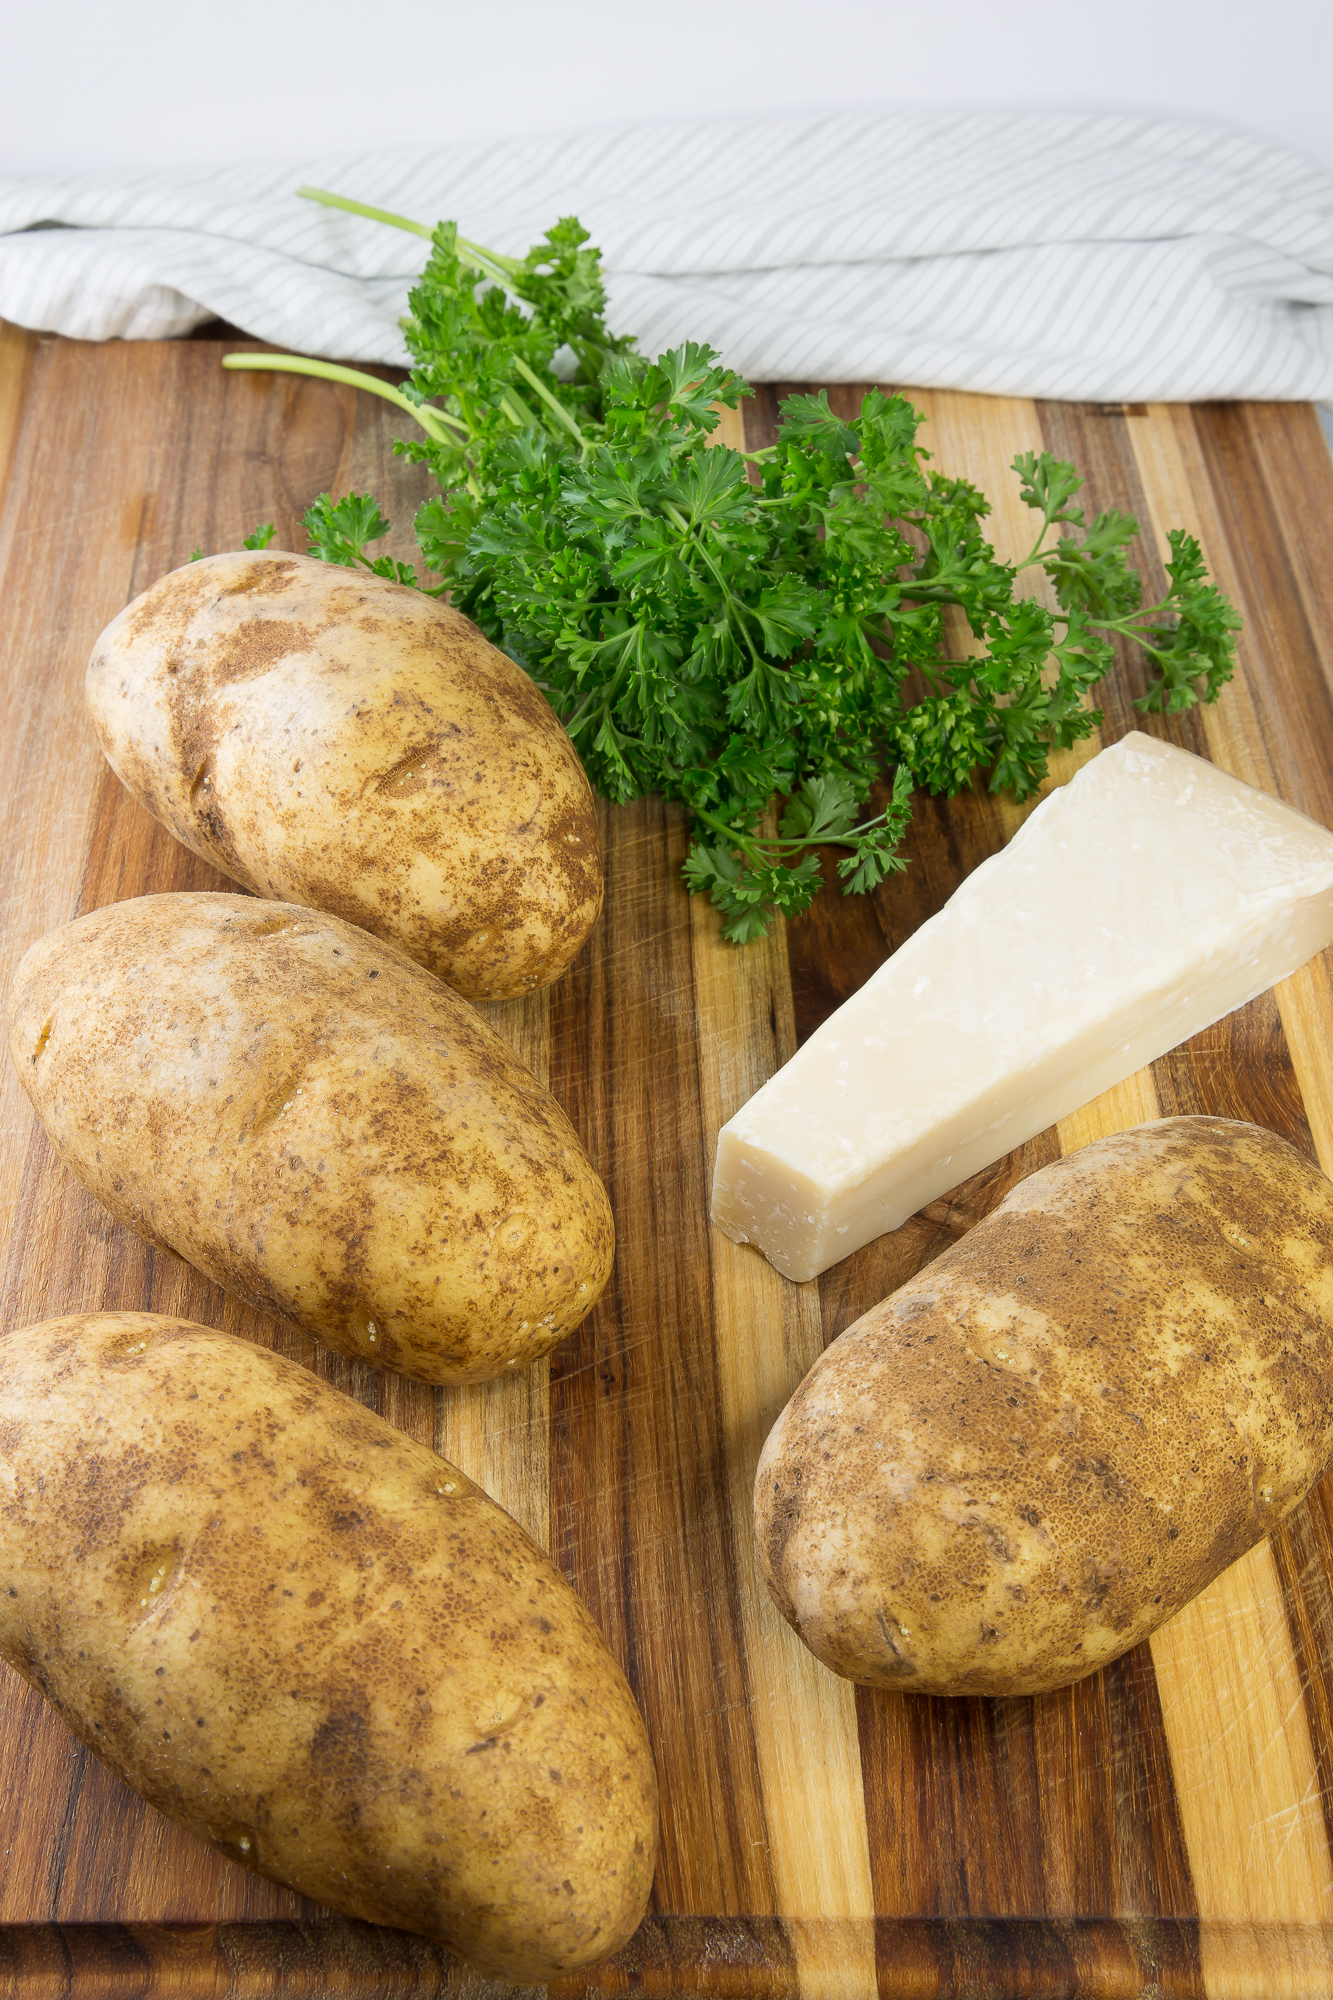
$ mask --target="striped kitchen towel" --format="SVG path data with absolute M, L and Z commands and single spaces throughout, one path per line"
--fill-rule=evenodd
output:
M 405 362 L 398 320 L 427 249 L 420 238 L 296 199 L 303 181 L 426 221 L 455 218 L 466 235 L 504 253 L 522 253 L 558 215 L 578 214 L 604 252 L 613 328 L 634 332 L 644 353 L 703 339 L 752 380 L 880 380 L 1082 401 L 1233 397 L 1333 399 L 1333 177 L 1314 161 L 1228 126 L 1129 115 L 891 113 L 662 125 L 196 171 L 0 182 L 0 318 L 85 338 L 175 336 L 215 315 L 279 346 L 336 358 Z

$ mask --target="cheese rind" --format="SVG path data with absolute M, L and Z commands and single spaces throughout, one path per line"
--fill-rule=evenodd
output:
M 1333 833 L 1201 759 L 1136 732 L 1094 759 L 1036 809 L 1007 847 L 968 876 L 957 891 L 721 1130 L 713 1186 L 712 1220 L 734 1240 L 753 1243 L 788 1278 L 810 1279 L 1010 1150 L 1293 971 L 1333 939 Z

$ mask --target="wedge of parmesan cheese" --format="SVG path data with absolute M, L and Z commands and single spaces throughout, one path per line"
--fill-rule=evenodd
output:
M 732 1239 L 753 1244 L 787 1277 L 810 1279 L 1024 1141 L 1290 973 L 1333 940 L 1333 833 L 1201 759 L 1136 732 L 1095 758 L 1035 810 L 1007 847 L 976 870 L 958 890 L 721 1130 L 713 1186 L 713 1220 Z

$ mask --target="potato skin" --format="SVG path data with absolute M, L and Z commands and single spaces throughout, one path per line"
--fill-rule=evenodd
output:
M 1333 1185 L 1286 1142 L 1257 1127 L 1203 1116 L 1160 1120 L 1088 1146 L 1026 1179 L 974 1230 L 837 1338 L 804 1379 L 765 1443 L 755 1485 L 755 1525 L 761 1565 L 778 1608 L 826 1666 L 867 1685 L 938 1694 L 1034 1694 L 1073 1682 L 1140 1642 L 1274 1527 L 1304 1496 L 1333 1456 Z
M 323 908 L 397 944 L 470 999 L 505 999 L 550 983 L 567 968 L 598 916 L 603 895 L 600 844 L 593 795 L 569 738 L 531 679 L 456 611 L 410 588 L 303 556 L 240 551 L 203 559 L 168 574 L 130 604 L 99 636 L 86 673 L 88 711 L 108 761 L 131 793 L 190 849 L 260 896 Z
M 0 1650 L 95 1752 L 151 1803 L 243 1864 L 352 1915 L 422 1933 L 490 1972 L 524 1982 L 554 1978 L 615 1951 L 639 1924 L 653 1876 L 657 1793 L 650 1747 L 632 1695 L 590 1613 L 517 1524 L 458 1470 L 295 1364 L 221 1332 L 148 1314 L 99 1314 L 45 1322 L 0 1339 Z
M 10 997 L 10 1048 L 17 1071 L 59 1156 L 120 1221 L 264 1311 L 285 1316 L 340 1352 L 430 1382 L 480 1381 L 530 1363 L 583 1320 L 610 1273 L 615 1231 L 605 1191 L 559 1106 L 468 1004 L 399 951 L 327 914 L 217 893 L 145 897 L 96 911 L 36 942 L 21 961 Z

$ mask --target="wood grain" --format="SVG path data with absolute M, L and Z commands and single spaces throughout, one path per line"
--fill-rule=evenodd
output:
M 7 490 L 9 472 L 16 441 L 35 336 L 0 320 L 0 499 Z
M 1081 1685 L 1035 1701 L 943 1701 L 857 1691 L 819 1669 L 767 1603 L 752 1557 L 749 1486 L 766 1427 L 823 1344 L 980 1218 L 1022 1174 L 1102 1134 L 1174 1110 L 1204 1109 L 1267 1123 L 1333 1170 L 1333 957 L 1316 963 L 805 1287 L 790 1285 L 706 1224 L 717 1127 L 1018 825 L 1020 810 L 981 791 L 920 804 L 907 873 L 863 900 L 826 895 L 803 920 L 742 953 L 721 944 L 715 915 L 679 886 L 684 824 L 657 800 L 605 813 L 606 917 L 569 976 L 548 994 L 488 1012 L 568 1109 L 610 1187 L 619 1237 L 613 1283 L 584 1328 L 527 1380 L 439 1393 L 324 1355 L 290 1328 L 262 1319 L 114 1225 L 59 1169 L 7 1067 L 0 1082 L 4 1326 L 90 1305 L 176 1310 L 282 1349 L 456 1460 L 547 1544 L 606 1630 L 648 1717 L 663 1781 L 664 1849 L 649 1921 L 619 1960 L 552 1993 L 832 1996 L 1206 1995 L 1244 2000 L 1333 1992 L 1333 1485 L 1137 1652 Z M 298 547 L 300 512 L 321 489 L 394 493 L 399 553 L 422 485 L 390 452 L 396 418 L 348 391 L 290 379 L 222 374 L 217 343 L 85 346 L 0 331 L 0 582 L 8 614 L 0 638 L 9 727 L 0 738 L 1 975 L 35 936 L 86 908 L 162 888 L 222 886 L 131 802 L 102 765 L 81 714 L 81 670 L 99 625 L 193 547 L 231 547 L 261 518 Z M 1089 408 L 918 392 L 936 465 L 978 479 L 996 502 L 990 528 L 1002 554 L 1022 554 L 1031 524 L 1007 467 L 1015 452 L 1050 445 L 1080 462 L 1091 503 L 1137 513 L 1144 566 L 1160 582 L 1168 526 L 1187 526 L 1247 615 L 1240 676 L 1214 711 L 1145 724 L 1133 707 L 1140 669 L 1128 658 L 1105 697 L 1101 741 L 1147 725 L 1333 824 L 1333 467 L 1311 412 L 1265 406 Z M 0 1994 L 475 1995 L 503 1992 L 416 1939 L 346 1922 L 240 1870 L 144 1807 L 80 1748 L 27 1687 L 5 1670 L 0 1685 Z M 781 385 L 766 386 L 719 434 L 755 446 L 771 439 Z M 850 414 L 863 392 L 844 384 L 830 398 Z
M 868 1831 L 864 1816 L 843 1814 L 838 1803 L 863 1793 L 856 1706 L 853 1688 L 824 1672 L 773 1608 L 759 1573 L 750 1521 L 754 1477 L 763 1441 L 792 1392 L 823 1349 L 819 1286 L 788 1284 L 762 1259 L 714 1233 L 711 1240 L 713 1335 L 718 1361 L 717 1378 L 749 1707 L 778 1909 L 800 1920 L 791 1931 L 798 1983 L 836 1999 L 876 1993 L 871 1923 L 846 1927 L 837 1952 L 825 1952 L 826 1929 L 807 1920 L 871 1919 L 875 1912 Z M 701 898 L 690 907 L 695 1029 L 699 1066 L 704 1166 L 711 1164 L 719 1129 L 795 1049 L 795 1030 L 783 937 L 778 932 L 744 953 L 724 944 L 718 914 Z

